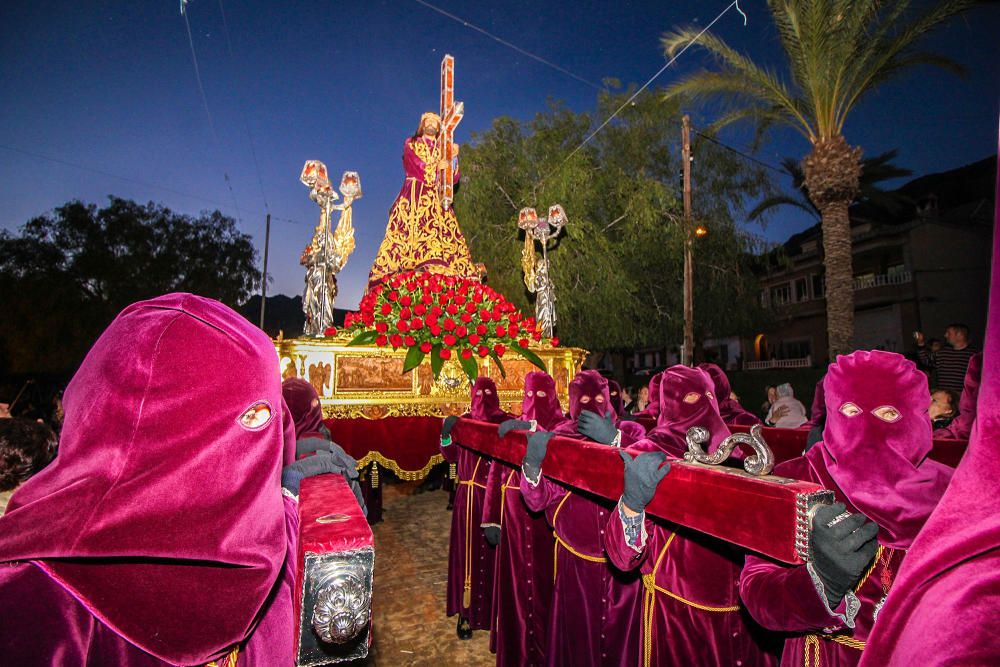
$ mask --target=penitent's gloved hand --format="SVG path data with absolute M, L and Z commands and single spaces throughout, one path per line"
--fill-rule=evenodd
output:
M 299 495 L 301 479 L 327 473 L 339 472 L 334 456 L 328 451 L 316 451 L 316 454 L 297 461 L 284 467 L 282 471 L 282 487 L 296 496 Z
M 875 523 L 867 521 L 865 515 L 848 513 L 843 502 L 816 509 L 810 534 L 810 543 L 813 553 L 813 567 L 822 582 L 830 608 L 835 609 L 846 595 L 857 583 L 874 558 L 878 547 L 877 537 L 878 527 Z
M 602 417 L 592 412 L 586 411 L 581 413 L 578 419 L 577 431 L 594 441 L 604 444 L 611 444 L 615 439 L 618 434 L 618 430 L 615 426 L 611 416 Z
M 620 450 L 620 455 L 624 463 L 624 489 L 622 501 L 626 508 L 637 513 L 642 512 L 652 499 L 659 483 L 667 474 L 671 468 L 669 463 L 662 465 L 666 458 L 666 454 L 662 452 L 647 452 L 639 454 L 633 459 L 626 450 Z
M 491 546 L 495 547 L 499 544 L 501 537 L 501 528 L 498 526 L 489 525 L 482 528 L 486 542 Z
M 450 434 L 454 426 L 458 420 L 457 416 L 452 415 L 445 418 L 442 425 L 441 435 L 442 445 L 451 445 L 451 438 Z
M 525 457 L 522 462 L 522 466 L 525 473 L 531 480 L 537 480 L 541 470 L 542 463 L 547 453 L 547 445 L 553 434 L 546 431 L 540 431 L 530 435 L 528 439 Z
M 498 437 L 503 438 L 512 430 L 529 430 L 533 424 L 529 421 L 517 419 L 509 419 L 502 422 L 499 426 L 498 431 Z

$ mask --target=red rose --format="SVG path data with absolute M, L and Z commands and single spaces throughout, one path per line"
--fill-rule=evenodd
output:
M 522 348 L 527 348 L 529 343 L 527 339 L 522 338 L 518 340 L 518 345 Z
M 386 333 L 388 328 L 385 322 L 380 321 L 375 324 L 375 330 L 379 333 Z
M 449 286 L 454 286 L 456 282 L 456 280 L 454 276 L 446 276 L 444 279 L 444 283 Z
M 412 347 L 416 345 L 416 340 L 412 335 L 408 335 L 404 338 L 404 342 L 407 347 Z
M 461 314 L 460 318 L 462 322 L 466 323 L 470 323 L 472 320 L 472 316 L 469 312 L 465 312 Z
M 442 348 L 439 352 L 439 355 L 441 359 L 447 360 L 451 358 L 452 351 L 446 348 Z
M 457 339 L 454 335 L 450 334 L 445 334 L 443 338 L 444 343 L 449 346 L 453 346 L 457 343 Z
M 363 324 L 367 327 L 372 327 L 374 324 L 374 318 L 370 313 L 365 313 L 362 317 Z
M 412 301 L 410 295 L 405 295 L 400 298 L 400 303 L 405 307 L 411 306 Z M 408 285 L 408 289 L 413 290 L 413 288 Z
M 455 303 L 451 303 L 447 305 L 445 311 L 450 315 L 454 315 L 458 313 L 458 307 Z
M 467 332 L 467 327 L 460 325 L 455 329 L 455 334 L 458 338 L 462 338 L 466 336 Z
M 453 303 L 458 306 L 464 306 L 466 302 L 465 296 L 459 294 L 454 297 Z
M 429 316 L 425 318 L 425 323 L 428 327 L 433 326 L 438 326 L 438 318 L 434 316 Z
M 436 282 L 430 284 L 430 289 L 433 294 L 439 294 L 442 290 L 442 288 L 440 284 Z
M 481 357 L 486 357 L 489 353 L 489 349 L 488 347 L 484 345 L 480 345 L 477 350 L 478 355 Z
M 480 304 L 483 300 L 483 296 L 481 290 L 477 290 L 472 294 L 472 299 L 475 304 Z
M 406 284 L 406 288 L 410 291 L 414 291 L 417 287 L 417 283 L 412 281 Z
M 541 335 L 541 331 L 537 331 L 532 334 L 532 338 L 536 341 L 540 341 Z
M 467 348 L 461 350 L 461 355 L 463 359 L 470 359 L 472 356 L 472 350 Z
M 559 342 L 559 341 L 558 337 L 552 337 L 550 341 L 551 345 L 554 346 L 558 346 Z
M 485 322 L 489 322 L 491 319 L 491 315 L 490 311 L 484 308 L 480 313 L 480 318 Z
M 420 349 L 424 354 L 431 352 L 432 348 L 432 343 L 428 342 L 424 342 L 420 344 Z
M 497 325 L 494 330 L 497 337 L 504 337 L 506 334 L 506 330 L 504 326 L 502 325 Z
M 407 307 L 403 307 L 400 312 L 400 319 L 410 319 L 412 316 L 411 310 Z
M 517 312 L 509 313 L 508 318 L 507 318 L 509 322 L 514 323 L 521 321 L 521 314 Z
M 515 323 L 510 323 L 507 328 L 509 335 L 513 337 L 518 335 L 519 331 L 519 326 Z
M 336 336 L 337 334 L 337 328 L 332 326 L 327 328 L 326 328 L 324 332 L 324 336 Z
M 403 342 L 402 336 L 398 334 L 393 334 L 389 339 L 390 343 L 394 349 L 402 346 Z
M 410 321 L 410 326 L 411 330 L 418 330 L 424 327 L 424 321 L 419 317 L 415 317 Z
M 387 303 L 383 303 L 380 309 L 381 315 L 388 315 L 392 312 L 392 308 L 391 304 Z
M 466 303 L 465 305 L 465 309 L 466 313 L 475 313 L 477 309 L 476 303 L 470 301 L 470 302 Z
M 395 290 L 393 290 L 388 293 L 387 298 L 390 301 L 394 302 L 398 300 L 399 296 L 398 292 Z M 398 286 L 398 284 L 394 284 L 394 286 Z
M 435 337 L 440 336 L 441 332 L 441 327 L 435 324 L 429 326 L 430 333 Z
M 436 317 L 440 316 L 443 312 L 441 308 L 439 306 L 435 305 L 431 307 L 430 311 L 433 316 Z
M 375 342 L 377 346 L 386 346 L 388 342 L 388 339 L 386 335 L 383 334 L 376 337 Z
M 456 328 L 456 324 L 454 320 L 450 318 L 446 318 L 443 323 L 443 328 L 448 331 L 452 331 Z
M 427 313 L 427 309 L 423 302 L 416 305 L 413 309 L 414 314 L 421 316 Z
M 476 334 L 472 334 L 468 336 L 468 342 L 473 345 L 474 345 L 478 344 L 480 340 L 480 336 Z
M 476 333 L 480 335 L 480 336 L 485 335 L 486 335 L 488 331 L 488 327 L 484 324 L 479 324 L 476 328 Z
M 493 346 L 493 351 L 499 356 L 503 356 L 506 350 L 505 346 L 501 344 L 497 344 Z
M 399 287 L 402 281 L 398 278 L 400 277 L 396 277 L 391 280 L 391 286 L 395 288 Z
M 433 302 L 433 298 L 430 293 L 425 293 L 421 298 L 421 303 L 425 305 L 429 305 Z
M 408 323 L 404 320 L 399 320 L 396 325 L 397 330 L 402 333 L 405 333 L 409 331 L 409 327 Z

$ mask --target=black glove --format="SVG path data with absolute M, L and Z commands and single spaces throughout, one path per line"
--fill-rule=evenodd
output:
M 509 419 L 502 422 L 499 426 L 498 431 L 498 436 L 503 439 L 510 430 L 527 430 L 531 428 L 531 422 L 529 421 L 517 419 Z
M 318 451 L 315 455 L 299 460 L 282 468 L 282 487 L 297 496 L 299 492 L 301 479 L 327 473 L 339 472 L 334 456 L 328 451 Z
M 454 426 L 457 422 L 459 418 L 456 416 L 452 415 L 445 418 L 443 422 L 441 433 L 442 439 L 450 437 L 450 433 Z
M 670 469 L 670 463 L 660 466 L 666 460 L 666 454 L 662 452 L 648 452 L 639 454 L 633 459 L 626 450 L 620 450 L 620 455 L 624 463 L 624 482 L 623 503 L 629 509 L 635 512 L 642 512 L 654 496 L 658 484 Z
M 848 514 L 844 503 L 836 503 L 829 506 L 821 506 L 815 513 L 810 534 L 810 543 L 813 553 L 813 568 L 823 583 L 830 609 L 836 608 L 850 589 L 855 586 L 874 558 L 878 545 L 877 539 L 878 527 L 875 523 L 867 521 L 863 514 Z
M 528 438 L 526 453 L 522 465 L 530 478 L 537 479 L 541 469 L 541 465 L 547 453 L 547 445 L 553 434 L 547 431 L 541 431 L 531 434 Z
M 501 530 L 499 526 L 490 525 L 482 528 L 485 540 L 490 546 L 495 547 L 499 544 L 501 537 Z
M 617 434 L 617 429 L 614 424 L 611 416 L 605 417 L 601 417 L 594 412 L 584 411 L 579 415 L 577 428 L 578 432 L 586 436 L 592 440 L 604 444 L 611 444 L 614 440 Z

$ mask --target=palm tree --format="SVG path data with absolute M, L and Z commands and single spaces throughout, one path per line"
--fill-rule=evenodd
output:
M 666 97 L 709 98 L 727 103 L 729 110 L 716 123 L 717 128 L 742 119 L 753 119 L 765 127 L 776 123 L 794 128 L 809 141 L 813 149 L 801 162 L 808 197 L 821 214 L 826 275 L 827 328 L 830 357 L 852 351 L 853 323 L 852 255 L 848 208 L 858 194 L 861 169 L 861 148 L 849 146 L 842 133 L 848 115 L 866 94 L 917 65 L 933 65 L 961 73 L 961 66 L 946 57 L 917 49 L 924 36 L 974 4 L 973 0 L 939 0 L 923 11 L 915 11 L 910 0 L 767 0 L 788 62 L 788 81 L 773 70 L 760 66 L 709 32 L 698 38 L 699 29 L 685 28 L 666 34 L 661 41 L 669 58 L 693 40 L 715 57 L 718 69 L 696 73 L 666 89 Z
M 898 156 L 898 150 L 894 149 L 876 156 L 862 160 L 858 192 L 854 203 L 865 202 L 892 215 L 898 213 L 909 201 L 905 196 L 895 191 L 886 191 L 878 185 L 887 180 L 912 175 L 913 171 L 897 166 L 891 162 Z M 782 168 L 791 179 L 796 195 L 783 194 L 768 196 L 747 213 L 747 220 L 758 220 L 768 211 L 785 205 L 794 207 L 803 211 L 816 221 L 821 220 L 821 213 L 809 198 L 805 182 L 805 176 L 798 160 L 788 157 L 781 160 Z

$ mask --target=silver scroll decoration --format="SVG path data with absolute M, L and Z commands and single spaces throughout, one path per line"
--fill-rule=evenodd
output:
M 685 461 L 694 461 L 711 465 L 718 465 L 727 460 L 738 444 L 743 443 L 751 446 L 755 453 L 745 458 L 743 462 L 744 469 L 752 475 L 760 476 L 769 474 L 773 469 L 775 464 L 774 455 L 763 438 L 760 424 L 751 427 L 750 434 L 738 433 L 732 434 L 722 441 L 714 453 L 708 454 L 702 449 L 702 444 L 709 442 L 710 434 L 706 428 L 698 426 L 693 427 L 688 430 L 686 436 L 688 451 L 684 455 Z
M 371 622 L 374 564 L 374 549 L 367 547 L 359 550 L 321 553 L 306 552 L 304 556 L 304 574 L 299 623 L 299 643 L 296 654 L 296 664 L 300 667 L 311 667 L 338 662 L 348 662 L 366 657 L 371 640 Z
M 355 638 L 368 623 L 371 611 L 371 597 L 365 588 L 364 573 L 359 567 L 343 566 L 331 573 L 330 579 L 322 585 L 317 595 L 312 617 L 312 626 L 320 639 L 326 642 L 342 644 Z

